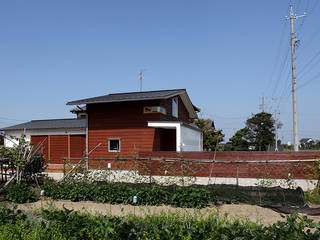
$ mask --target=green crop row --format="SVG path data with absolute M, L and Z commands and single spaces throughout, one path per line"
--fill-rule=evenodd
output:
M 118 240 L 123 239 L 142 239 L 146 240 L 151 239 L 186 239 L 190 240 L 221 239 L 236 239 L 240 240 L 253 239 L 257 240 L 282 239 L 295 239 L 299 240 L 306 239 L 314 240 L 320 238 L 320 226 L 306 217 L 301 217 L 296 214 L 291 215 L 283 222 L 278 222 L 270 226 L 265 226 L 243 220 L 229 220 L 225 217 L 221 217 L 218 213 L 213 213 L 206 216 L 198 215 L 187 215 L 172 214 L 148 215 L 141 217 L 132 215 L 123 217 L 105 216 L 100 215 L 96 216 L 77 212 L 65 209 L 63 210 L 44 210 L 37 215 L 27 214 L 5 208 L 0 208 L 0 240 L 27 239 L 67 239 L 71 240 L 76 239 L 114 239 Z
M 37 198 L 33 190 L 30 189 L 27 184 L 23 183 L 10 183 L 3 191 L 5 200 L 17 203 L 21 203 L 32 202 L 37 200 Z
M 54 199 L 62 199 L 76 201 L 87 200 L 105 203 L 120 204 L 133 204 L 133 196 L 137 196 L 137 205 L 170 205 L 179 207 L 202 208 L 215 203 L 215 197 L 210 191 L 204 188 L 188 187 L 172 186 L 168 187 L 156 185 L 145 186 L 141 185 L 118 184 L 114 183 L 105 184 L 93 183 L 63 183 L 46 183 L 41 187 L 45 191 L 45 195 Z

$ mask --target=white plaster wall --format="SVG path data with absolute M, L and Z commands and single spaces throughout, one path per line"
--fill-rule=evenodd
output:
M 182 150 L 183 151 L 201 151 L 203 150 L 202 145 L 202 132 L 186 127 L 182 125 L 181 126 L 181 140 L 180 138 L 181 144 L 180 142 Z
M 148 126 L 151 127 L 169 129 L 176 129 L 176 151 L 203 151 L 202 132 L 185 126 L 180 122 L 156 122 L 150 121 L 152 122 L 148 122 Z
M 5 147 L 14 147 L 17 143 L 18 145 L 18 140 L 16 140 L 20 138 L 22 133 L 23 133 L 23 131 L 19 132 L 17 131 L 13 131 L 15 132 L 7 132 L 5 133 L 4 144 Z M 25 140 L 29 142 L 30 140 L 30 134 L 26 133 L 25 134 Z

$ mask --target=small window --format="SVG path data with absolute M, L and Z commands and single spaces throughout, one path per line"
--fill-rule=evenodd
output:
M 116 139 L 108 139 L 108 151 L 111 152 L 120 152 L 120 139 L 118 138 Z
M 166 114 L 166 109 L 160 106 L 146 106 L 148 107 L 144 107 L 144 113 L 159 113 Z
M 177 98 L 173 98 L 172 101 L 172 116 L 176 117 L 177 119 L 178 117 L 178 100 Z

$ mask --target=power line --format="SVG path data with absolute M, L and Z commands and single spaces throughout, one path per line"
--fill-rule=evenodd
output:
M 273 78 L 274 78 L 277 67 L 279 65 L 281 50 L 282 48 L 285 35 L 286 25 L 286 21 L 283 21 L 283 26 L 282 28 L 280 40 L 277 50 L 276 58 L 275 59 L 273 68 L 269 81 L 267 81 L 271 84 L 267 84 L 267 86 L 265 92 L 268 92 L 269 89 L 272 84 L 271 85 Z
M 304 76 L 303 75 L 302 73 L 307 69 L 311 67 L 312 68 L 320 62 L 320 59 L 314 63 L 314 62 L 317 58 L 318 57 L 320 56 L 320 49 L 302 68 L 300 71 L 299 76 L 300 77 L 301 77 L 300 75 Z
M 0 119 L 6 120 L 17 121 L 27 121 L 29 120 L 16 119 L 10 118 L 0 117 Z
M 315 76 L 304 83 L 298 86 L 297 89 L 300 89 L 309 84 L 320 77 L 320 71 L 319 73 L 315 75 Z
M 288 60 L 287 62 L 289 55 L 290 49 L 288 48 L 287 54 L 286 54 L 282 65 L 281 70 L 278 75 L 277 82 L 276 80 L 276 85 L 275 85 L 272 93 L 271 98 L 275 96 L 275 93 L 279 84 L 280 80 L 281 82 L 281 77 L 284 71 L 284 70 L 287 66 L 289 62 Z
M 308 4 L 306 9 L 305 12 L 308 12 L 309 19 L 310 17 L 317 8 L 320 2 L 319 0 L 316 0 L 313 6 L 311 8 L 309 2 L 311 1 L 307 1 L 307 5 Z M 306 49 L 315 38 L 320 32 L 320 31 L 316 30 L 318 31 L 315 31 L 307 41 L 304 41 L 308 44 L 306 44 L 301 48 L 300 48 L 298 53 L 301 52 Z M 304 18 L 302 20 L 304 23 Z M 300 32 L 301 34 L 301 29 Z

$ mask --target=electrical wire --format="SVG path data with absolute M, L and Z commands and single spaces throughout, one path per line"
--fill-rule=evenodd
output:
M 277 49 L 277 52 L 276 57 L 274 63 L 273 69 L 267 85 L 265 92 L 268 92 L 271 85 L 272 85 L 272 81 L 274 77 L 277 67 L 279 64 L 280 59 L 281 49 L 283 49 L 283 43 L 285 34 L 285 30 L 287 26 L 286 25 L 286 21 L 283 21 L 283 25 L 282 29 L 281 34 L 279 45 Z

